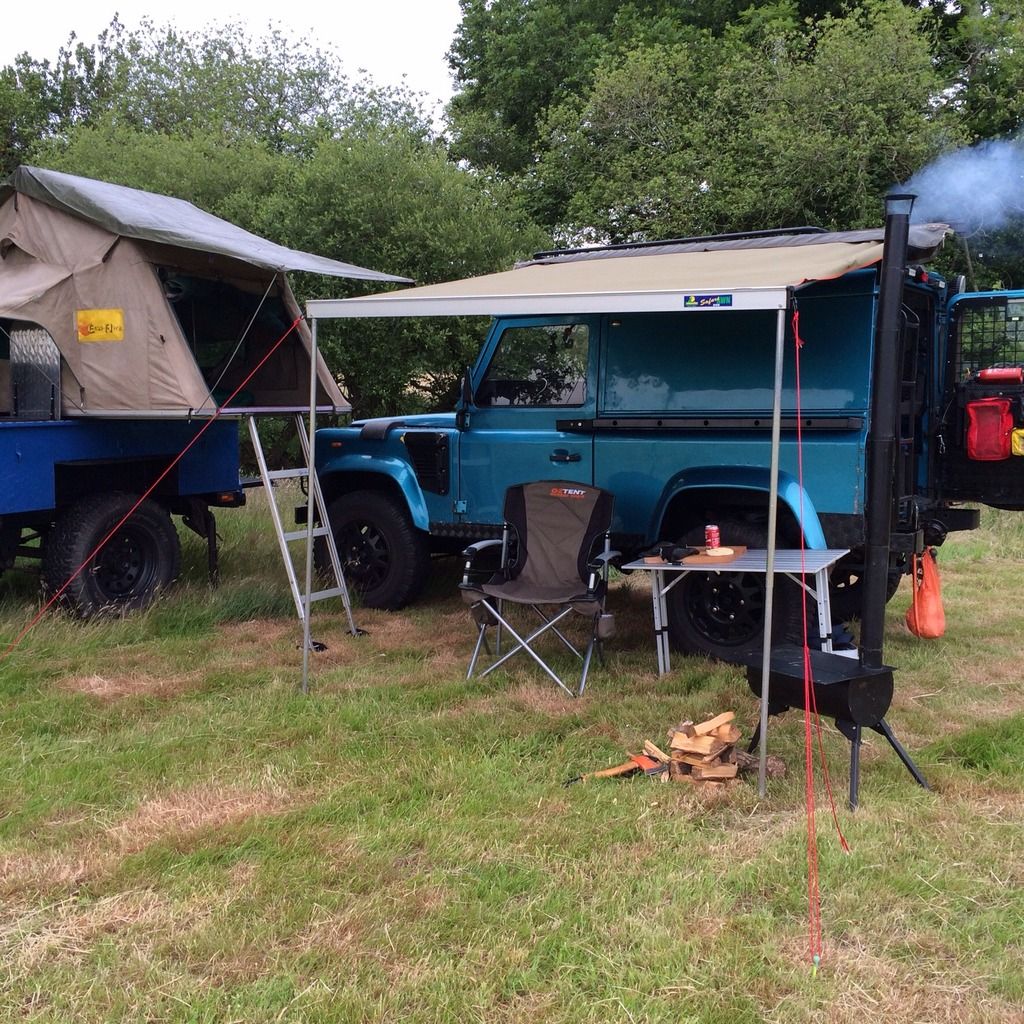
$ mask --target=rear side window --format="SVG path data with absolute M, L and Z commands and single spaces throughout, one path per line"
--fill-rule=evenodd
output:
M 587 371 L 590 339 L 588 326 L 579 322 L 506 328 L 503 332 L 484 379 L 476 390 L 475 401 L 478 407 L 527 406 L 581 406 L 587 401 Z

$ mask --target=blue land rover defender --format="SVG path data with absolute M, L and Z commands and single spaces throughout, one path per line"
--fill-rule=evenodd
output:
M 629 558 L 659 540 L 700 543 L 706 523 L 718 523 L 724 544 L 766 545 L 775 314 L 758 309 L 641 312 L 523 313 L 517 301 L 514 314 L 495 317 L 476 361 L 467 371 L 456 412 L 370 420 L 317 432 L 316 461 L 348 579 L 369 606 L 396 609 L 414 600 L 430 571 L 430 554 L 457 551 L 472 540 L 499 534 L 504 492 L 510 484 L 539 479 L 577 480 L 609 489 L 615 496 L 614 546 Z M 948 531 L 975 528 L 979 513 L 960 501 L 1024 510 L 1024 457 L 1015 457 L 1012 434 L 1024 426 L 1024 292 L 972 294 L 911 263 L 905 274 L 900 322 L 899 399 L 889 593 L 894 593 L 912 550 L 941 543 Z M 833 610 L 843 619 L 859 614 L 864 570 L 866 473 L 879 277 L 877 262 L 793 289 L 783 374 L 778 543 L 851 549 L 833 576 Z M 680 650 L 726 656 L 760 643 L 764 579 L 691 574 L 671 592 L 669 635 Z M 796 233 L 677 242 L 679 252 L 763 249 L 768 261 L 793 245 L 829 244 L 848 235 Z M 988 450 L 971 443 L 981 410 L 1002 410 Z M 601 258 L 589 251 L 539 255 L 536 264 Z M 799 398 L 804 488 L 799 484 L 796 418 Z M 613 252 L 614 257 L 644 260 L 645 248 Z M 799 393 L 795 367 L 799 335 Z M 912 243 L 910 259 L 923 257 Z M 718 296 L 684 296 L 709 302 Z

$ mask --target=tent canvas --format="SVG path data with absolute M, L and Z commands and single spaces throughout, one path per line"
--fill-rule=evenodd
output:
M 886 241 L 882 230 L 839 233 L 815 232 L 713 240 L 697 239 L 629 250 L 618 249 L 542 254 L 508 272 L 348 300 L 318 300 L 306 305 L 315 333 L 318 319 L 345 317 L 611 313 L 716 310 L 726 317 L 731 310 L 775 310 L 773 403 L 770 457 L 765 613 L 761 687 L 759 791 L 764 796 L 766 783 L 766 751 L 781 426 L 782 381 L 786 318 L 791 295 L 800 286 L 878 264 L 882 259 Z M 940 245 L 951 229 L 941 223 L 911 227 L 907 250 L 910 259 L 927 259 Z
M 302 410 L 308 408 L 312 339 L 284 273 L 297 270 L 369 281 L 406 282 L 401 278 L 276 245 L 178 199 L 52 171 L 22 166 L 0 190 L 0 329 L 43 328 L 60 351 L 60 390 L 64 416 L 208 416 L 297 319 L 297 326 L 235 401 L 236 412 Z M 317 406 L 345 412 L 350 408 L 321 357 L 316 356 Z

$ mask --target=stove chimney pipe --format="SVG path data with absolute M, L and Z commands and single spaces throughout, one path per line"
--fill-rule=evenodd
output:
M 910 217 L 915 195 L 892 193 L 886 199 L 886 216 L 874 345 L 870 423 L 866 454 L 867 495 L 865 561 L 859 661 L 866 668 L 882 667 L 882 656 L 891 534 L 895 519 L 893 481 L 896 463 L 897 429 L 899 416 L 902 294 L 906 271 Z

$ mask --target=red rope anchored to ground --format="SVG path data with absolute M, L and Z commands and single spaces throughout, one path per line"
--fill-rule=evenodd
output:
M 822 939 L 818 853 L 817 848 L 813 753 L 815 731 L 824 780 L 834 824 L 843 850 L 849 853 L 849 846 L 840 826 L 824 749 L 821 723 L 817 708 L 808 640 L 809 631 L 806 599 L 801 604 L 802 614 L 805 756 L 805 790 L 807 830 L 809 932 L 810 953 L 815 969 L 820 961 L 823 948 Z M 799 311 L 794 301 L 792 324 L 794 340 L 795 398 L 800 522 L 804 522 L 804 507 L 802 425 L 800 370 L 800 351 L 804 343 L 799 334 Z M 805 539 L 801 530 L 800 548 L 801 564 L 801 585 L 806 588 Z
M 210 427 L 296 328 L 301 321 L 299 316 L 294 321 L 222 404 L 215 409 L 214 413 L 189 442 L 173 459 L 117 523 L 87 556 L 82 563 L 44 604 L 33 618 L 8 645 L 0 656 L 0 664 L 2 664 L 66 591 L 69 586 L 81 575 L 103 549 L 159 485 L 197 443 Z

